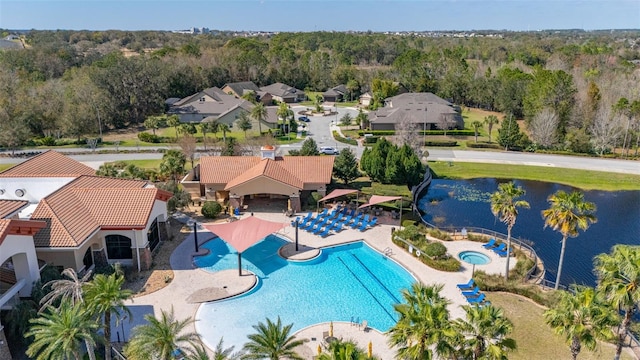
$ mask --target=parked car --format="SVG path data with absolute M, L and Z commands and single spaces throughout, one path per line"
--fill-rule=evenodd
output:
M 337 148 L 331 147 L 321 147 L 319 151 L 321 154 L 332 155 L 337 155 L 339 154 L 339 150 Z
M 300 116 L 302 117 L 298 118 L 299 121 L 306 122 L 310 122 L 310 119 L 306 116 Z

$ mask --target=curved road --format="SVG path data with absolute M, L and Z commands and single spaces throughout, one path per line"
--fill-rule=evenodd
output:
M 437 149 L 428 149 L 429 153 L 428 161 L 437 161 L 495 163 L 566 168 L 613 172 L 640 175 L 640 162 L 638 161 L 544 154 L 513 152 Z M 162 152 L 147 152 L 137 153 L 138 149 L 150 151 L 169 148 L 165 146 L 158 147 L 120 147 L 119 151 L 127 151 L 126 153 L 116 152 L 115 147 L 109 148 L 99 148 L 100 151 L 113 150 L 108 153 L 93 153 L 86 149 L 75 149 L 63 148 L 54 150 L 61 152 L 76 153 L 80 151 L 87 151 L 89 153 L 69 155 L 73 158 L 95 168 L 108 161 L 129 160 L 158 159 L 162 157 Z M 306 125 L 308 130 L 308 135 L 314 139 L 319 147 L 324 146 L 332 146 L 341 149 L 349 147 L 360 157 L 364 148 L 360 146 L 353 146 L 337 142 L 332 135 L 332 130 L 336 128 L 335 125 L 344 114 L 348 113 L 354 118 L 359 114 L 357 110 L 350 108 L 337 108 L 338 115 L 322 116 L 312 116 Z M 279 146 L 281 153 L 286 153 L 292 149 L 300 149 L 302 142 Z M 24 158 L 0 157 L 0 164 L 24 162 Z M 292 108 L 299 118 L 298 112 L 306 107 L 296 106 Z

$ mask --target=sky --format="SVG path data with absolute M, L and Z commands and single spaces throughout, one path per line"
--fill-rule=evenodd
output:
M 391 0 L 170 0 L 75 0 L 69 1 L 47 0 L 0 0 L 0 28 L 6 29 L 71 30 L 177 30 L 201 27 L 218 30 L 249 31 L 375 31 L 484 30 L 509 30 L 520 31 L 554 29 L 640 29 L 640 0 Z

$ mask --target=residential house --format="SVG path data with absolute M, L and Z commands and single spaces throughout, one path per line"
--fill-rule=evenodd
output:
M 360 95 L 359 100 L 359 104 L 364 107 L 368 107 L 372 102 L 373 97 L 372 96 L 370 92 L 365 92 L 364 94 Z
M 464 129 L 464 121 L 460 113 L 458 108 L 448 101 L 441 98 L 431 93 L 406 93 L 385 99 L 385 106 L 373 112 L 369 113 L 369 118 L 371 130 L 394 130 L 396 125 L 403 121 L 407 121 L 424 130 L 451 128 Z
M 254 94 L 256 101 L 259 101 L 266 105 L 270 105 L 272 102 L 272 95 L 268 93 L 263 91 L 256 85 L 250 81 L 241 82 L 227 83 L 222 87 L 222 91 L 226 93 L 234 96 L 237 98 L 242 98 L 246 94 L 250 92 Z
M 0 201 L 17 201 L 21 203 L 12 209 L 13 219 L 30 220 L 45 224 L 33 237 L 33 244 L 39 261 L 64 268 L 70 267 L 79 272 L 98 266 L 118 262 L 141 270 L 150 267 L 152 253 L 159 243 L 167 237 L 165 224 L 167 220 L 166 202 L 173 194 L 156 188 L 146 181 L 100 177 L 94 175 L 93 169 L 55 151 L 47 151 L 0 173 Z
M 222 123 L 232 126 L 242 112 L 250 112 L 253 107 L 252 103 L 243 99 L 228 94 L 216 87 L 212 87 L 177 101 L 172 104 L 167 112 L 170 115 L 175 114 L 179 116 L 181 122 L 194 122 L 198 123 L 208 117 Z
M 276 83 L 267 86 L 261 87 L 260 90 L 265 92 L 271 94 L 273 99 L 279 102 L 289 103 L 293 103 L 303 101 L 307 98 L 303 91 L 282 83 Z
M 345 97 L 348 93 L 348 91 L 345 85 L 341 84 L 326 91 L 322 94 L 324 103 L 325 102 L 337 102 L 344 101 Z
M 302 203 L 307 200 L 313 191 L 325 195 L 326 187 L 331 181 L 335 156 L 276 156 L 276 148 L 272 146 L 264 146 L 261 150 L 261 156 L 206 156 L 200 158 L 200 163 L 182 180 L 182 184 L 195 200 L 204 198 L 237 207 L 251 206 L 252 201 L 258 199 L 269 199 L 272 205 L 280 203 L 283 209 L 288 200 L 290 209 L 300 212 Z

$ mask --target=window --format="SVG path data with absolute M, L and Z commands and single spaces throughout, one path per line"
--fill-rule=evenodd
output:
M 109 235 L 105 237 L 107 249 L 107 254 L 109 259 L 132 259 L 131 239 L 125 236 L 119 235 Z
M 93 264 L 93 259 L 91 246 L 85 253 L 83 259 L 83 263 L 85 267 L 85 269 L 89 269 Z
M 150 250 L 153 251 L 159 245 L 160 239 L 157 218 L 156 218 L 151 225 L 147 234 L 147 238 L 149 245 Z

